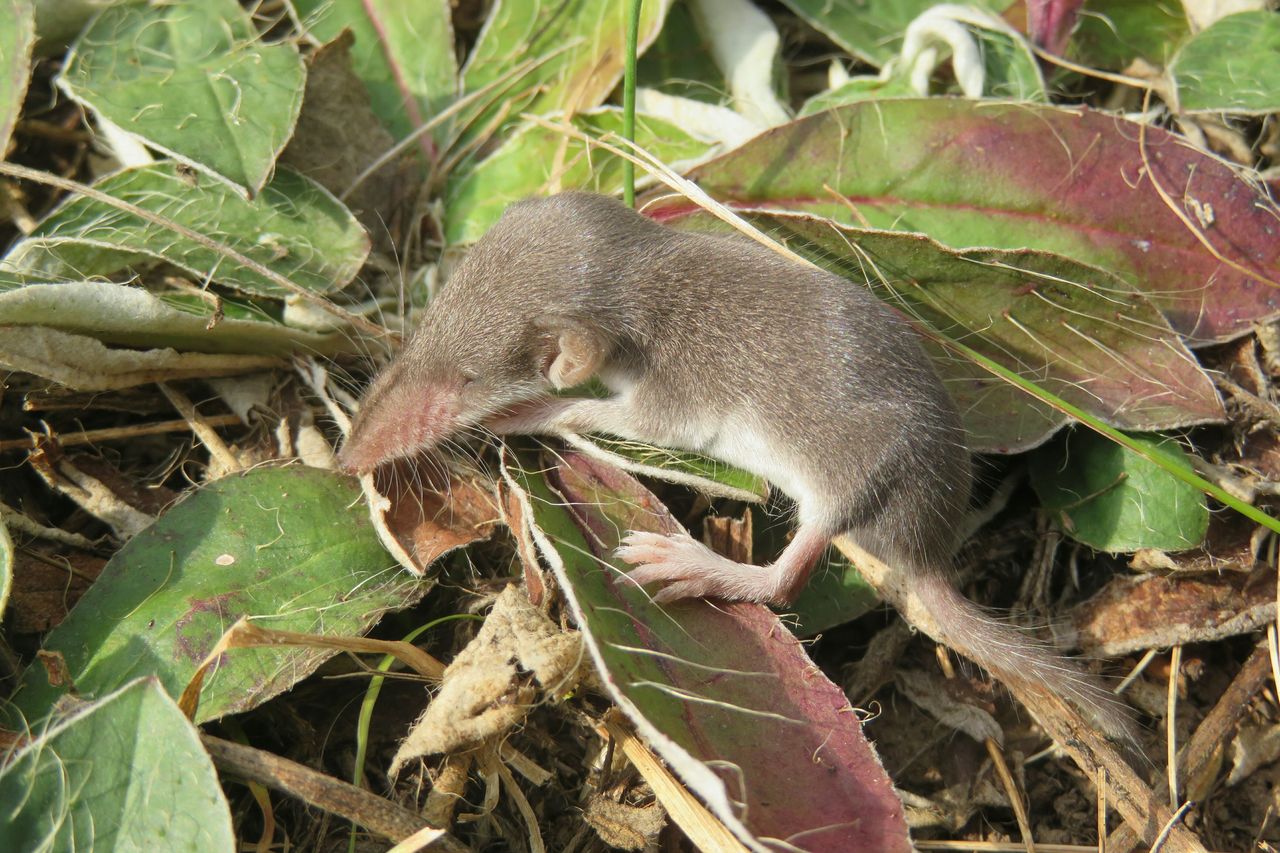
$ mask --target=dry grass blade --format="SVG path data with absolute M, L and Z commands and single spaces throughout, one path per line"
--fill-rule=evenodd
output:
M 698 848 L 705 851 L 744 852 L 748 849 L 690 793 L 644 744 L 620 715 L 611 714 L 597 730 L 601 737 L 612 739 L 649 785 L 671 818 Z
M 361 637 L 325 637 L 298 632 L 267 629 L 256 626 L 243 617 L 224 633 L 194 673 L 178 701 L 179 706 L 189 718 L 194 718 L 199 704 L 199 696 L 206 674 L 225 652 L 232 649 L 279 646 L 300 646 L 338 651 L 392 655 L 429 681 L 439 682 L 445 668 L 444 664 L 411 644 L 401 641 L 378 640 Z

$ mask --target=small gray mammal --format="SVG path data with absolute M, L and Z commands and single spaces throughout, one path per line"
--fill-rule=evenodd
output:
M 796 503 L 798 530 L 779 558 L 766 567 L 727 560 L 688 535 L 629 534 L 618 553 L 639 585 L 658 585 L 655 602 L 701 597 L 786 605 L 801 591 L 832 538 L 843 533 L 902 574 L 941 629 L 937 638 L 1003 679 L 1068 696 L 1110 734 L 1125 737 L 1128 724 L 1105 689 L 1071 662 L 986 614 L 958 592 L 950 575 L 957 523 L 966 513 L 971 489 L 971 462 L 955 407 L 909 323 L 867 291 L 827 272 L 799 265 L 740 235 L 688 234 L 660 225 L 606 196 L 573 192 L 515 203 L 469 252 L 399 354 L 370 386 L 341 457 L 344 468 L 357 473 L 435 446 L 472 426 L 499 433 L 597 433 L 705 454 L 763 476 Z M 552 396 L 595 376 L 612 392 L 604 400 Z

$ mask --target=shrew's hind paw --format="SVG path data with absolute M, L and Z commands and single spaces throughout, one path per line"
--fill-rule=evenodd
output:
M 769 602 L 777 595 L 777 573 L 768 568 L 738 563 L 721 556 L 686 534 L 665 535 L 643 532 L 631 532 L 622 542 L 616 553 L 621 560 L 637 567 L 627 574 L 629 579 L 642 586 L 660 582 L 666 585 L 652 597 L 656 603 L 665 603 L 687 598 L 716 598 L 729 601 Z

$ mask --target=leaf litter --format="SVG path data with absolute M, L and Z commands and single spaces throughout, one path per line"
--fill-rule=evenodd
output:
M 559 145 L 554 125 L 565 113 L 594 134 L 610 134 L 622 28 L 602 3 L 562 16 L 554 3 L 500 4 L 486 29 L 481 4 L 424 4 L 414 19 L 343 0 L 330 7 L 354 21 L 355 39 L 322 28 L 319 5 L 208 6 L 229 20 L 230 48 L 307 76 L 272 107 L 246 99 L 222 115 L 242 164 L 170 136 L 183 89 L 146 93 L 138 116 L 103 101 L 119 82 L 100 33 L 177 11 L 133 6 L 96 19 L 62 85 L 90 112 L 55 97 L 55 63 L 30 64 L 27 34 L 0 28 L 0 99 L 0 127 L 17 117 L 9 158 L 117 195 L 150 218 L 92 197 L 1 177 L 9 249 L 0 278 L 0 363 L 11 372 L 0 405 L 5 530 L 5 658 L 30 665 L 5 719 L 16 736 L 56 705 L 89 719 L 125 696 L 177 696 L 203 662 L 197 729 L 156 709 L 183 737 L 228 736 L 317 768 L 336 792 L 358 754 L 372 801 L 409 803 L 447 846 L 576 850 L 680 845 L 675 829 L 705 848 L 905 849 L 907 820 L 921 850 L 934 838 L 1096 844 L 1098 779 L 1109 775 L 1108 849 L 1126 849 L 1168 802 L 1166 773 L 1125 774 L 1048 706 L 1023 696 L 1035 719 L 975 672 L 940 679 L 934 650 L 854 593 L 835 613 L 692 605 L 661 611 L 622 580 L 609 546 L 630 527 L 698 528 L 740 559 L 768 559 L 785 541 L 784 507 L 759 500 L 759 483 L 706 462 L 599 442 L 430 461 L 382 476 L 367 495 L 327 468 L 356 387 L 412 315 L 363 315 L 426 299 L 462 248 L 499 209 L 462 221 L 448 194 L 464 186 L 501 200 L 548 186 L 616 187 L 615 161 L 598 148 Z M 1253 504 L 1272 508 L 1280 475 L 1274 330 L 1275 208 L 1248 169 L 1270 165 L 1265 129 L 1211 114 L 1270 110 L 1268 77 L 1222 59 L 1212 40 L 1253 20 L 1226 18 L 1217 32 L 1159 29 L 1183 49 L 1167 71 L 1189 107 L 1174 130 L 1137 123 L 1137 88 L 1124 84 L 1084 109 L 939 98 L 865 99 L 781 125 L 693 170 L 702 187 L 799 252 L 870 283 L 928 327 L 955 334 L 1110 424 L 1174 434 L 1202 475 Z M 1170 831 L 1164 849 L 1237 849 L 1257 838 L 1280 843 L 1269 820 L 1277 725 L 1266 635 L 1275 621 L 1275 549 L 1261 530 L 1213 502 L 1173 499 L 1196 514 L 1163 526 L 1173 489 L 1060 432 L 1066 418 L 938 352 L 980 448 L 992 506 L 958 563 L 969 594 L 1055 632 L 1116 678 L 1143 718 L 1147 772 L 1180 755 L 1172 789 L 1197 803 Z M 796 57 L 828 61 L 836 44 L 870 63 L 852 69 L 872 80 L 908 27 L 874 2 L 833 14 L 797 1 L 805 21 L 778 10 L 790 87 L 773 92 L 777 104 L 842 103 Z M 242 845 L 257 832 L 327 849 L 348 839 L 287 794 L 255 799 L 226 776 L 205 813 L 214 827 L 230 805 Z M 374 635 L 394 642 L 429 626 L 419 642 L 454 673 L 435 695 L 401 665 L 389 663 L 379 698 L 369 700 Z M 1141 38 L 1117 48 L 1084 29 L 1067 54 L 1128 75 L 1133 55 L 1163 61 Z M 357 180 L 389 144 L 450 100 L 451 82 L 475 98 L 373 175 Z M 731 104 L 724 75 L 668 55 L 645 73 L 670 98 L 691 90 L 676 68 L 699 68 L 711 101 Z M 862 723 L 838 685 L 868 644 L 883 654 L 852 701 L 879 710 Z M 401 38 L 428 18 L 436 23 L 430 66 L 409 67 Z M 1032 446 L 1060 500 L 1034 494 L 1011 452 Z M 672 160 L 707 151 L 654 117 L 647 126 Z M 119 171 L 89 159 L 86 127 L 123 157 L 160 157 Z M 663 26 L 668 4 L 647 4 L 641 45 L 680 49 Z M 1105 2 L 1093 10 L 1126 34 L 1140 14 Z M 521 145 L 536 139 L 553 168 L 520 170 Z M 1108 499 L 1133 511 L 1135 533 L 1116 538 Z M 1005 44 L 987 56 L 991 84 L 1038 69 L 1000 68 Z M 1000 741 L 1015 775 L 1003 782 L 983 741 Z M 326 307 L 322 326 L 300 324 L 299 298 Z M 394 841 L 395 822 L 337 811 Z M 327 378 L 288 362 L 288 355 L 324 356 Z M 1084 78 L 1056 77 L 1041 65 L 1053 100 Z M 667 220 L 691 208 L 670 198 L 647 208 Z M 505 77 L 516 52 L 533 52 L 531 70 Z M 1046 730 L 1065 744 L 1073 760 L 1045 754 Z M 27 743 L 59 751 L 57 724 Z M 797 624 L 824 631 L 802 647 L 787 629 Z M 238 86 L 246 69 L 203 56 Z M 354 708 L 364 696 L 373 724 L 360 735 Z M 842 585 L 853 569 L 834 559 L 826 576 Z M 1256 49 L 1266 51 L 1271 19 L 1258 19 Z M 928 86 L 945 93 L 949 65 L 940 64 Z M 125 150 L 111 124 L 150 147 Z M 295 230 L 260 227 L 273 216 L 293 217 Z M 193 71 L 166 49 L 176 80 Z M 220 644 L 238 630 L 259 645 Z

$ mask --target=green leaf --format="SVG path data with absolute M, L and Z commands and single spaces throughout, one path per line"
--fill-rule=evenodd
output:
M 458 144 L 461 148 L 498 130 L 494 123 L 505 126 L 515 122 L 523 111 L 541 115 L 582 112 L 600 105 L 621 79 L 625 56 L 626 4 L 615 0 L 578 0 L 570 5 L 561 0 L 497 0 L 462 72 L 463 91 L 470 94 L 503 77 L 518 61 L 539 60 L 539 64 L 503 90 L 498 90 L 480 110 L 469 111 L 470 123 Z M 642 4 L 637 50 L 643 51 L 659 34 L 670 0 L 651 0 Z
M 1037 58 L 1023 37 L 1006 31 L 971 25 L 966 28 L 976 41 L 982 56 L 985 73 L 983 94 L 988 97 L 1026 101 L 1046 102 L 1048 98 Z
M 241 616 L 255 617 L 263 627 L 333 635 L 363 634 L 385 611 L 410 606 L 431 586 L 402 572 L 379 543 L 354 480 L 315 468 L 262 469 L 218 480 L 195 491 L 119 550 L 70 614 L 46 639 L 45 650 L 63 654 L 72 683 L 82 695 L 102 695 L 141 675 L 155 675 L 170 695 L 178 696 L 223 632 Z M 333 652 L 318 649 L 273 647 L 229 651 L 204 684 L 198 720 L 207 720 L 252 708 L 308 675 Z M 43 717 L 66 688 L 52 688 L 38 662 L 26 672 L 13 701 L 28 720 Z
M 1130 552 L 1145 548 L 1175 551 L 1199 546 L 1207 530 L 1209 516 L 1205 498 L 1200 491 L 1128 449 L 1089 430 L 1073 430 L 1062 440 L 1037 451 L 1031 458 L 1031 482 L 1044 507 L 1056 516 L 1067 535 L 1102 552 Z M 1150 453 L 1160 456 L 1168 465 L 1192 471 L 1188 458 L 1176 440 L 1158 435 L 1130 435 L 1132 439 Z
M 209 238 L 264 265 L 302 287 L 321 294 L 333 292 L 352 280 L 369 252 L 369 237 L 349 211 L 318 184 L 292 171 L 279 169 L 270 184 L 252 201 L 245 200 L 222 182 L 203 179 L 171 161 L 121 171 L 94 184 L 96 189 Z M 62 279 L 109 275 L 149 259 L 163 260 L 187 271 L 202 285 L 207 279 L 252 295 L 279 297 L 292 295 L 280 286 L 213 249 L 121 209 L 78 195 L 57 208 L 27 237 L 18 243 L 0 265 L 8 270 Z
M 0 270 L 0 326 L 44 326 L 93 337 L 105 343 L 141 348 L 169 347 L 183 351 L 271 355 L 286 355 L 301 351 L 323 354 L 351 351 L 356 345 L 344 331 L 320 332 L 286 326 L 280 314 L 256 303 L 221 300 L 222 317 L 214 324 L 214 309 L 208 302 L 189 294 L 166 294 L 160 297 L 138 286 L 97 281 L 65 282 L 26 281 Z
M 1080 13 L 1079 23 L 1068 48 L 1069 57 L 1083 64 L 1106 70 L 1121 71 L 1138 58 L 1158 67 L 1165 66 L 1172 52 L 1189 34 L 1189 27 L 1181 4 L 1175 0 L 1087 0 Z
M 883 66 L 899 52 L 905 30 L 914 19 L 933 6 L 942 5 L 938 0 L 862 0 L 834 3 L 829 0 L 783 0 L 785 5 L 816 29 L 861 60 L 878 67 Z M 1013 4 L 1013 0 L 977 0 L 970 5 L 998 14 Z
M 833 549 L 828 549 L 828 560 L 821 563 L 795 601 L 787 608 L 787 612 L 794 615 L 795 621 L 787 620 L 790 628 L 798 637 L 810 637 L 858 618 L 880 604 L 880 599 L 874 588 L 865 580 L 855 567 Z
M 760 503 L 768 497 L 769 483 L 759 476 L 708 457 L 638 443 L 592 436 L 589 440 L 580 438 L 571 442 L 574 447 L 591 455 L 607 455 L 609 462 L 633 474 L 682 484 L 710 495 Z
M 815 95 L 805 102 L 798 114 L 798 118 L 861 101 L 883 98 L 909 97 L 917 94 L 906 77 L 895 75 L 887 79 L 871 76 L 854 77 L 839 86 Z
M 21 110 L 30 75 L 31 54 L 35 36 L 34 21 L 34 9 L 30 0 L 0 0 L 0 160 L 7 153 L 9 140 Z
M 96 702 L 82 705 L 58 718 L 0 769 L 0 832 L 7 850 L 103 850 L 234 851 L 236 847 L 230 812 L 212 762 L 201 745 L 197 731 L 153 679 L 138 679 Z
M 236 0 L 205 0 L 196 4 L 130 4 L 106 9 L 92 21 L 73 46 L 58 84 L 72 97 L 103 118 L 151 146 L 231 184 L 250 197 L 257 193 L 271 176 L 275 159 L 292 134 L 301 103 L 305 73 L 301 58 L 294 44 L 265 44 L 248 15 Z
M 617 194 L 622 188 L 622 161 L 539 125 L 527 124 L 511 133 L 497 150 L 473 168 L 450 179 L 445 193 L 445 236 L 450 245 L 473 243 L 480 238 L 511 203 L 529 196 L 570 189 L 589 189 L 607 194 Z M 671 165 L 698 159 L 707 153 L 711 147 L 665 120 L 643 115 L 636 115 L 636 143 Z M 572 124 L 592 136 L 622 133 L 622 110 L 610 107 L 575 115 Z
M 325 43 L 334 39 L 345 29 L 350 29 L 356 38 L 351 52 L 353 69 L 369 92 L 370 105 L 386 127 L 401 138 L 423 124 L 453 99 L 458 84 L 450 3 L 446 0 L 294 0 L 292 4 L 302 18 L 301 27 Z
M 1172 61 L 1169 72 L 1176 85 L 1178 105 L 1183 112 L 1231 112 L 1258 115 L 1280 110 L 1280 14 L 1265 9 L 1231 15 L 1221 18 L 1187 42 Z
M 675 96 L 687 98 L 710 104 L 723 104 L 728 98 L 728 83 L 720 69 L 712 58 L 710 47 L 690 9 L 688 0 L 676 0 L 671 6 L 657 38 L 639 60 L 637 66 L 637 85 Z

